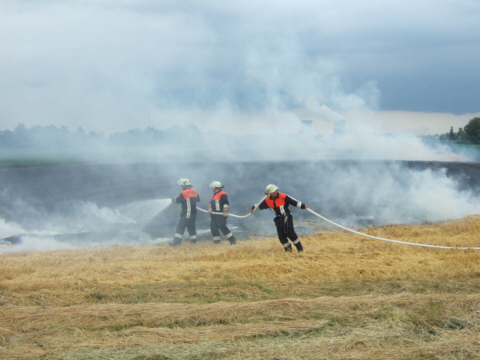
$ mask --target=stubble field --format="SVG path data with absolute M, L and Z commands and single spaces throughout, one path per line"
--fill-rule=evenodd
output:
M 8 253 L 0 255 L 0 359 L 133 359 L 137 360 L 200 359 L 480 359 L 480 250 L 444 250 L 392 244 L 333 229 L 325 229 L 301 238 L 306 250 L 304 254 L 285 254 L 277 238 L 252 238 L 231 246 L 225 241 L 217 246 L 209 241 L 173 248 L 166 246 L 110 247 L 28 253 Z M 480 216 L 471 216 L 457 221 L 417 226 L 399 225 L 360 230 L 371 235 L 403 241 L 449 246 L 479 246 Z

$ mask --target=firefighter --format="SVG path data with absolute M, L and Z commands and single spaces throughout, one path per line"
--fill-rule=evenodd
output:
M 299 253 L 304 252 L 303 247 L 294 229 L 292 214 L 290 212 L 289 205 L 295 206 L 302 209 L 308 209 L 307 205 L 293 198 L 286 194 L 278 192 L 278 186 L 271 184 L 266 187 L 265 194 L 268 196 L 259 204 L 258 209 L 262 210 L 269 208 L 276 214 L 274 220 L 277 230 L 278 237 L 286 252 L 292 252 L 292 246 L 289 240 L 294 244 Z M 255 212 L 255 206 L 252 206 L 251 213 Z
M 175 233 L 173 243 L 169 243 L 170 246 L 179 246 L 182 242 L 183 234 L 187 228 L 190 237 L 190 241 L 193 245 L 197 242 L 196 227 L 196 216 L 197 214 L 196 203 L 200 201 L 200 198 L 196 190 L 192 189 L 192 186 L 189 180 L 185 178 L 180 178 L 177 182 L 182 188 L 180 195 L 173 199 L 172 202 L 177 204 L 181 204 L 182 208 L 179 221 Z
M 225 236 L 232 246 L 236 244 L 236 240 L 233 234 L 229 229 L 226 224 L 229 213 L 229 203 L 227 194 L 223 190 L 224 186 L 218 181 L 213 181 L 209 186 L 213 188 L 213 192 L 208 209 L 208 212 L 211 216 L 211 221 L 210 225 L 211 233 L 213 238 L 213 242 L 217 244 L 221 242 L 220 230 Z M 222 213 L 220 214 L 213 214 L 215 213 Z

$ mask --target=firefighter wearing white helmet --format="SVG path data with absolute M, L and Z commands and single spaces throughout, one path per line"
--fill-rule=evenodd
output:
M 196 190 L 192 189 L 192 186 L 190 182 L 187 178 L 180 178 L 176 183 L 182 187 L 182 193 L 171 201 L 177 204 L 181 204 L 182 208 L 179 221 L 176 230 L 173 241 L 173 243 L 169 243 L 170 246 L 177 246 L 182 243 L 183 235 L 186 229 L 188 230 L 190 241 L 193 245 L 197 242 L 196 227 L 196 216 L 197 214 L 196 203 L 200 201 L 200 198 Z
M 208 208 L 208 212 L 211 216 L 211 222 L 210 226 L 213 242 L 218 244 L 221 241 L 220 230 L 232 246 L 236 244 L 236 240 L 233 234 L 229 229 L 226 224 L 229 212 L 229 203 L 227 194 L 223 189 L 225 186 L 219 181 L 214 181 L 209 185 L 213 190 L 213 194 L 211 197 L 210 203 Z
M 276 226 L 278 237 L 286 252 L 292 252 L 292 246 L 290 240 L 294 245 L 299 253 L 304 251 L 303 247 L 295 231 L 293 223 L 293 217 L 289 209 L 289 205 L 290 205 L 303 209 L 308 209 L 307 205 L 284 193 L 280 193 L 278 187 L 273 184 L 269 184 L 264 193 L 268 196 L 259 204 L 258 209 L 262 210 L 265 209 L 270 208 L 275 214 L 274 222 Z M 254 205 L 251 210 L 252 214 L 255 209 Z
M 266 187 L 266 189 L 265 194 L 270 195 L 277 191 L 278 191 L 278 187 L 276 185 L 272 184 L 271 184 Z
M 177 182 L 178 185 L 183 186 L 191 186 L 190 181 L 186 178 L 180 178 Z

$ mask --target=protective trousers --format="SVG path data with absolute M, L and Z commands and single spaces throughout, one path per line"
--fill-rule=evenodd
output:
M 291 214 L 286 215 L 278 216 L 274 218 L 274 222 L 276 226 L 278 237 L 285 249 L 285 251 L 291 251 L 291 245 L 289 239 L 291 240 L 296 247 L 298 251 L 303 251 L 303 248 L 299 238 L 294 229 L 293 218 Z
M 212 215 L 211 218 L 211 222 L 210 227 L 214 243 L 220 242 L 221 239 L 220 234 L 220 230 L 231 244 L 235 244 L 235 239 L 232 232 L 229 229 L 226 224 L 227 220 L 227 218 L 222 215 Z
M 187 229 L 190 237 L 190 242 L 192 243 L 196 243 L 197 241 L 196 228 L 195 224 L 196 220 L 196 215 L 192 215 L 188 218 L 186 218 L 182 217 L 178 223 L 174 237 L 174 245 L 180 245 L 182 241 L 184 231 Z

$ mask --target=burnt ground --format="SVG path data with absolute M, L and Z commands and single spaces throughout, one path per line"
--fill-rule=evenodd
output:
M 116 209 L 120 206 L 141 200 L 173 198 L 179 194 L 181 188 L 175 183 L 179 177 L 188 177 L 202 198 L 199 206 L 205 209 L 212 191 L 207 187 L 214 179 L 225 183 L 233 214 L 246 215 L 252 205 L 259 201 L 267 184 L 274 183 L 284 192 L 309 205 L 311 209 L 334 221 L 339 221 L 345 226 L 365 226 L 383 224 L 389 220 L 383 215 L 398 206 L 397 190 L 409 193 L 419 184 L 411 181 L 420 174 L 430 173 L 428 178 L 440 182 L 450 179 L 458 194 L 466 194 L 471 198 L 480 197 L 480 164 L 459 162 L 385 161 L 359 161 L 337 160 L 336 161 L 292 162 L 181 163 L 86 164 L 28 167 L 18 168 L 6 167 L 0 170 L 0 182 L 2 189 L 0 196 L 0 216 L 4 221 L 23 225 L 37 216 L 43 222 L 68 216 L 69 212 L 80 203 L 93 203 L 100 208 Z M 179 213 L 179 206 L 171 205 L 143 227 L 142 231 L 153 238 L 173 236 Z M 248 233 L 275 234 L 271 211 L 263 211 L 245 220 L 229 218 L 229 224 L 237 234 Z M 197 223 L 200 238 L 209 239 L 209 217 L 199 212 Z M 308 218 L 308 213 L 293 208 L 294 217 L 298 220 Z M 430 220 L 419 213 L 413 222 L 422 222 Z M 298 232 L 308 232 L 308 228 L 299 225 Z M 17 234 L 7 234 L 15 241 L 19 241 Z M 381 187 L 380 200 L 375 197 Z M 412 222 L 411 218 L 406 217 L 404 222 Z M 62 237 L 68 242 L 68 235 Z

